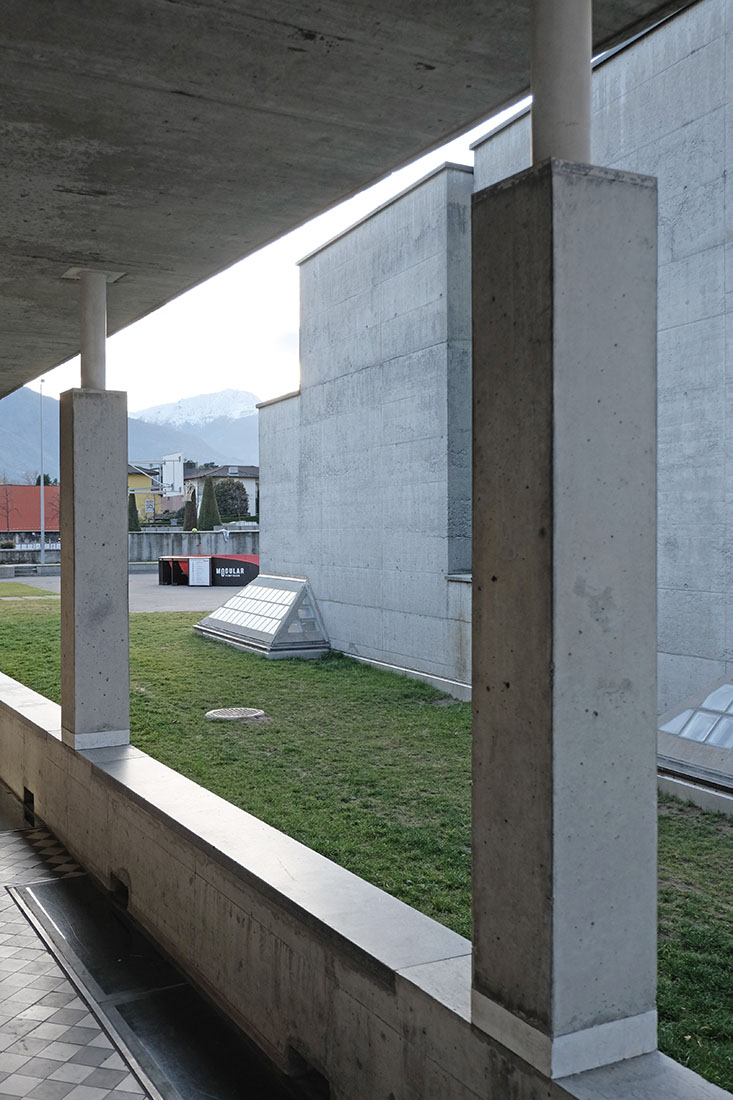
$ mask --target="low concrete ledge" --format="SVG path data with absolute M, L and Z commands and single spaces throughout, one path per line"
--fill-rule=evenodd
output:
M 60 562 L 55 564 L 40 565 L 0 565 L 0 579 L 8 579 L 12 577 L 33 575 L 38 576 L 60 576 Z M 128 570 L 129 574 L 148 573 L 158 573 L 158 561 L 151 561 L 141 562 L 128 562 Z
M 361 663 L 367 664 L 373 667 L 422 681 L 429 684 L 461 701 L 471 701 L 471 684 L 384 661 L 348 651 L 347 656 Z
M 40 694 L 7 676 L 0 674 L 0 724 L 5 720 L 23 723 L 28 726 L 30 732 L 42 731 L 46 737 L 61 741 L 61 707 Z M 22 796 L 22 791 L 15 791 Z
M 733 817 L 733 797 L 729 794 L 706 787 L 688 780 L 661 774 L 658 777 L 658 790 L 663 793 L 671 795 L 685 802 L 690 802 L 707 812 L 720 813 Z
M 662 1056 L 648 1056 L 552 1083 L 470 1024 L 470 942 L 130 746 L 76 752 L 60 741 L 60 707 L 0 673 L 0 755 L 3 779 L 21 797 L 25 787 L 34 794 L 36 811 L 89 871 L 109 887 L 116 877 L 128 887 L 130 912 L 223 1010 L 289 1073 L 312 1065 L 329 1080 L 332 1100 L 375 1100 L 391 1094 L 407 1100 L 507 1100 L 604 1100 L 718 1100 L 726 1094 Z
M 91 749 L 82 753 L 101 777 L 109 779 L 117 794 L 128 798 L 180 837 L 182 844 L 198 850 L 205 859 L 213 861 L 326 940 L 392 989 L 397 972 L 404 968 L 471 954 L 470 942 L 331 861 L 130 746 L 113 749 Z
M 35 575 L 44 576 L 58 576 L 60 573 L 60 563 L 57 555 L 57 561 L 46 565 L 24 563 L 4 565 L 0 563 L 0 579 L 4 579 L 19 576 Z

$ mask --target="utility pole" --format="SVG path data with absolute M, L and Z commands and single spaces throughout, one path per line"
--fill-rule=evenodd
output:
M 40 564 L 45 566 L 45 500 L 44 467 L 43 426 L 43 384 L 46 379 L 41 379 L 40 386 L 40 400 L 39 404 L 40 414 Z

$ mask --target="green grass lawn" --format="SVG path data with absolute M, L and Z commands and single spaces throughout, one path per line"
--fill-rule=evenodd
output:
M 173 613 L 131 615 L 131 698 L 133 743 L 163 762 L 467 936 L 470 932 L 470 704 L 445 704 L 445 697 L 426 685 L 335 656 L 319 662 L 270 661 L 197 637 L 191 628 L 201 615 Z M 723 1087 L 733 1089 L 733 820 L 703 813 L 670 799 L 660 802 L 660 921 L 659 966 L 660 1043 L 664 1051 Z M 0 670 L 53 699 L 59 700 L 59 605 L 26 601 L 0 604 Z M 205 720 L 207 709 L 234 705 L 262 707 L 269 720 L 255 723 L 221 723 Z

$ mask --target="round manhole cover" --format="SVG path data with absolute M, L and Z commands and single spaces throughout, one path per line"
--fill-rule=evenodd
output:
M 206 718 L 214 720 L 234 721 L 251 720 L 260 719 L 265 717 L 265 713 L 262 709 L 243 707 L 227 707 L 212 710 L 206 713 Z

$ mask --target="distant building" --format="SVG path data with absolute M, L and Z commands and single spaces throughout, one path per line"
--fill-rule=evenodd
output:
M 160 471 L 155 468 L 146 468 L 132 464 L 128 464 L 128 492 L 134 493 L 139 517 L 143 521 L 152 519 L 163 510 L 162 505 L 162 495 L 160 487 Z
M 184 461 L 182 452 L 163 455 L 160 464 L 160 479 L 163 485 L 162 510 L 176 511 L 184 505 Z
M 201 500 L 205 480 L 207 476 L 212 476 L 215 486 L 220 480 L 233 479 L 242 483 L 248 495 L 249 509 L 249 515 L 257 514 L 259 499 L 259 467 L 243 465 L 223 465 L 215 467 L 186 467 L 184 473 L 185 486 L 193 485 L 196 491 L 197 507 Z
M 40 487 L 35 485 L 0 484 L 0 536 L 5 532 L 21 537 L 39 534 L 41 528 L 40 505 Z M 44 525 L 47 533 L 59 533 L 59 515 L 60 485 L 44 486 Z
M 184 465 L 182 452 L 163 456 L 160 460 L 132 463 L 128 464 L 128 492 L 135 492 L 137 507 L 141 520 L 150 519 L 163 512 L 169 511 L 174 512 L 183 507 Z

